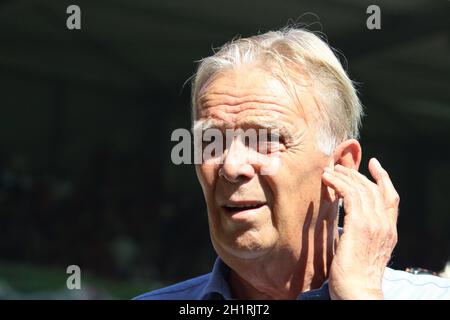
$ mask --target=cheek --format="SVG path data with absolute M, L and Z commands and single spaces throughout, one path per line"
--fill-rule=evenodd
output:
M 196 165 L 195 170 L 196 168 L 196 173 L 199 181 L 205 194 L 206 195 L 212 194 L 211 193 L 214 188 L 216 182 L 217 176 L 217 171 L 214 165 L 203 164 L 201 165 Z
M 298 157 L 293 157 L 287 154 L 281 156 L 279 163 L 279 168 L 275 174 L 267 177 L 265 179 L 277 198 L 291 198 L 293 203 L 296 199 L 311 196 L 315 191 L 320 189 L 321 185 L 321 177 L 322 171 L 320 161 L 311 157 L 310 159 L 305 159 Z

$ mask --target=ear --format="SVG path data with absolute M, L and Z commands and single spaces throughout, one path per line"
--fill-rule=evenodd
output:
M 346 167 L 358 170 L 360 165 L 362 156 L 362 152 L 361 147 L 358 141 L 354 139 L 350 139 L 345 141 L 340 144 L 334 149 L 332 158 L 329 163 L 329 167 L 333 170 L 335 165 L 339 164 Z M 326 200 L 327 199 L 331 202 L 335 202 L 338 198 L 334 190 L 327 186 L 324 188 Z
M 362 154 L 362 150 L 360 145 L 358 141 L 354 139 L 348 139 L 340 144 L 336 147 L 333 153 L 334 161 L 334 165 L 340 164 L 341 165 L 349 168 L 358 170 L 361 162 Z

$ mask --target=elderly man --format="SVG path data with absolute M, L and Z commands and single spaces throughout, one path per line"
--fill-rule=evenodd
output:
M 361 105 L 351 81 L 330 48 L 315 34 L 301 29 L 287 28 L 282 30 L 233 41 L 225 45 L 214 55 L 202 60 L 193 82 L 192 95 L 194 128 L 204 130 L 214 129 L 220 132 L 228 130 L 247 129 L 276 131 L 276 139 L 260 139 L 257 149 L 235 137 L 224 145 L 223 152 L 213 153 L 195 167 L 207 205 L 211 239 L 218 257 L 211 273 L 142 295 L 136 299 L 406 299 L 431 299 L 450 298 L 450 281 L 429 275 L 416 275 L 386 268 L 397 241 L 396 223 L 398 213 L 399 197 L 387 173 L 374 157 L 367 163 L 374 182 L 358 172 L 362 151 L 357 139 L 362 112 Z M 344 203 L 345 217 L 343 229 L 339 229 L 337 222 L 340 201 Z M 249 153 L 258 154 L 249 161 Z

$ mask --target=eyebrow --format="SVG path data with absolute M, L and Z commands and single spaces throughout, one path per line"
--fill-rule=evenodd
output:
M 280 135 L 287 138 L 291 138 L 293 136 L 291 131 L 285 126 L 273 121 L 265 120 L 260 120 L 256 121 L 250 120 L 245 120 L 240 123 L 240 125 L 238 126 L 246 128 L 256 127 L 259 129 L 275 130 L 279 130 Z M 195 120 L 192 128 L 192 132 L 198 132 L 197 129 L 201 132 L 214 128 L 215 129 L 222 129 L 227 128 L 226 122 L 218 120 L 212 119 L 203 119 L 199 120 Z

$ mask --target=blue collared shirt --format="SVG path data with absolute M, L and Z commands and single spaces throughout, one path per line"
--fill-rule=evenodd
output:
M 228 282 L 229 267 L 219 258 L 217 258 L 211 273 L 182 282 L 138 296 L 134 300 L 229 300 L 233 299 Z M 385 299 L 450 299 L 450 279 L 442 278 L 430 275 L 416 275 L 402 271 L 386 268 L 385 271 L 382 286 Z M 327 280 L 323 285 L 318 289 L 311 290 L 300 294 L 297 299 L 300 300 L 330 300 Z

